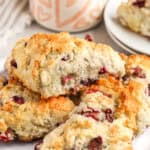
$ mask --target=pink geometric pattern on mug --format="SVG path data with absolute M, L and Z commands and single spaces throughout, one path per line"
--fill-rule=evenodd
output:
M 89 13 L 89 15 L 92 19 L 97 20 L 99 20 L 101 16 L 100 17 L 98 13 L 97 12 L 102 8 L 99 7 L 99 5 L 97 5 L 92 9 L 91 10 Z M 95 15 L 96 13 L 97 13 L 97 15 Z
M 37 16 L 40 21 L 46 21 L 51 19 L 51 14 L 47 13 L 44 8 L 43 8 L 40 6 L 38 6 L 37 9 Z
M 80 19 L 74 24 L 73 28 L 76 29 L 82 28 L 86 26 L 89 26 L 90 24 L 89 20 L 88 22 L 87 19 L 84 17 Z
M 85 4 L 84 4 L 82 8 L 81 7 L 78 11 L 77 10 L 75 14 L 73 14 L 73 16 L 65 20 L 60 17 L 60 12 L 61 14 L 60 10 L 60 6 L 61 8 L 60 3 L 61 0 L 55 0 L 56 5 L 55 3 L 56 9 L 55 8 L 56 18 L 56 26 L 58 27 L 62 27 L 71 23 L 78 19 L 82 14 L 83 16 L 83 14 L 86 10 L 88 7 L 90 0 L 87 0 Z
M 74 5 L 78 0 L 67 0 L 66 5 L 66 7 L 70 7 Z
M 38 1 L 46 7 L 49 8 L 53 7 L 52 6 L 52 0 L 40 0 Z
M 91 25 L 93 21 L 94 22 L 99 22 L 101 8 L 100 8 L 98 0 L 93 4 L 93 0 L 82 0 L 84 1 L 76 0 L 34 0 L 30 0 L 30 5 L 32 5 L 31 11 L 33 15 L 36 19 L 38 21 L 42 24 L 48 24 L 54 26 L 55 29 L 59 29 L 62 30 L 67 27 L 67 28 L 71 29 L 75 29 L 86 28 L 86 27 Z M 80 8 L 75 11 L 69 11 L 72 9 L 76 9 L 77 6 L 77 8 L 79 7 Z M 65 15 L 68 13 L 70 15 Z M 79 4 L 80 2 L 81 4 L 81 5 Z M 65 9 L 65 11 L 62 10 Z M 54 27 L 49 27 L 52 28 Z

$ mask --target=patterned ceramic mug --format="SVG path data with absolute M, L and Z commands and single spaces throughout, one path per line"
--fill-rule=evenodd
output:
M 90 28 L 94 26 L 100 22 L 101 21 L 103 9 L 105 5 L 107 0 L 30 0 L 30 10 L 33 16 L 38 23 L 45 27 L 58 31 L 66 31 L 75 32 L 85 30 Z

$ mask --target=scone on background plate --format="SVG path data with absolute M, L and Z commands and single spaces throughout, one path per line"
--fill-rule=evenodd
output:
M 146 36 L 150 37 L 150 0 L 128 0 L 128 2 L 122 2 L 118 9 L 117 14 L 118 18 L 122 25 L 127 27 L 136 32 L 138 32 L 145 36 Z
M 123 85 L 120 81 L 110 77 L 106 78 L 98 80 L 98 85 L 94 85 L 88 88 L 84 93 L 81 98 L 82 102 L 74 110 L 70 115 L 70 118 L 66 122 L 55 129 L 46 136 L 41 144 L 36 146 L 36 149 L 41 150 L 73 150 L 71 149 L 80 150 L 133 150 L 132 141 L 134 137 L 137 132 L 137 127 L 136 120 L 139 109 L 141 104 L 139 100 L 135 97 L 136 93 L 132 89 L 137 87 L 137 84 L 130 83 L 127 85 Z
M 48 99 L 41 99 L 40 95 L 37 94 L 32 92 L 25 88 L 19 83 L 16 81 L 12 80 L 6 85 L 1 79 L 1 83 L 5 86 L 0 90 L 0 141 L 8 142 L 9 141 L 17 139 L 24 141 L 29 141 L 41 138 L 47 133 L 51 130 L 58 126 L 59 124 L 64 122 L 67 118 L 70 112 L 74 107 L 74 105 L 72 101 L 65 97 L 52 97 Z
M 45 98 L 52 96 L 56 96 L 70 93 L 71 92 L 75 92 L 81 89 L 81 87 L 88 85 L 95 82 L 99 77 L 107 73 L 112 74 L 115 76 L 124 76 L 124 61 L 120 58 L 119 54 L 110 47 L 106 45 L 89 42 L 85 40 L 72 37 L 67 33 L 60 33 L 58 34 L 36 34 L 30 37 L 25 39 L 19 40 L 14 48 L 13 48 L 11 56 L 8 58 L 7 62 L 6 67 L 10 75 L 20 80 L 25 86 L 33 91 L 39 93 Z

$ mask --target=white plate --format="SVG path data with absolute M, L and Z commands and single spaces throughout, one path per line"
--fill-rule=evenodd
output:
M 21 143 L 17 142 L 14 142 L 10 143 L 0 143 L 0 150 L 34 150 L 34 147 L 35 143 L 23 143 L 19 142 Z
M 150 55 L 150 41 L 149 39 L 144 37 L 137 33 L 135 33 L 120 25 L 117 20 L 116 17 L 116 12 L 118 7 L 122 1 L 128 1 L 126 0 L 109 0 L 106 6 L 104 14 L 104 18 L 107 29 L 118 39 L 123 43 L 129 47 L 139 52 L 144 53 Z
M 131 54 L 137 54 L 135 51 L 130 48 L 129 48 L 117 39 L 111 32 L 111 30 L 110 32 L 107 28 L 107 31 L 109 35 L 116 44 L 117 44 L 122 48 L 124 49 L 122 50 L 125 50 Z

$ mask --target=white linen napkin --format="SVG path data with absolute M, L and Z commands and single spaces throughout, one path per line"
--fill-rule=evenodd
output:
M 8 43 L 7 40 L 11 38 L 17 34 L 22 32 L 25 28 L 31 24 L 32 20 L 32 18 L 29 12 L 28 7 L 28 0 L 0 0 L 0 49 L 1 49 L 5 50 L 5 46 L 6 47 Z
M 29 27 L 33 19 L 32 18 L 30 14 L 28 4 L 28 0 L 0 0 L 0 72 L 4 71 L 4 66 L 6 59 L 6 54 L 8 55 L 9 50 L 7 49 L 11 49 L 9 47 L 9 41 L 10 41 L 18 34 L 22 32 L 28 25 Z

